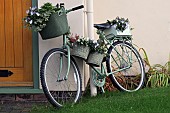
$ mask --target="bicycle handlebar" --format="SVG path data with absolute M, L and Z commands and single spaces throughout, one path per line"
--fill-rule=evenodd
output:
M 80 6 L 75 7 L 71 9 L 73 11 L 78 10 L 84 8 L 84 5 L 80 5 Z
M 84 8 L 84 5 L 80 5 L 80 6 L 75 7 L 71 9 L 67 10 L 67 14 L 68 13 L 72 11 L 78 10 Z

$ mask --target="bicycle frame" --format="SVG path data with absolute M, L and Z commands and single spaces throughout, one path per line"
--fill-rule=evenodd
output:
M 110 26 L 113 24 L 104 23 L 106 24 L 99 24 L 93 27 L 98 29 L 97 33 L 99 36 L 99 40 L 96 42 L 92 40 L 87 40 L 89 46 L 88 51 L 84 59 L 87 59 L 87 62 L 92 69 L 90 72 L 91 79 L 94 84 L 95 85 L 100 88 L 103 93 L 105 88 L 111 90 L 113 84 L 118 90 L 130 92 L 136 91 L 143 86 L 144 81 L 145 77 L 145 72 L 144 67 L 141 56 L 138 52 L 132 45 L 131 36 L 116 36 L 112 33 L 115 31 L 105 32 L 110 35 L 104 35 L 104 29 L 110 30 Z M 51 104 L 55 107 L 61 107 L 68 102 L 76 103 L 80 99 L 82 92 L 82 80 L 80 71 L 79 67 L 74 59 L 71 55 L 70 48 L 74 47 L 74 41 L 71 40 L 72 36 L 70 37 L 69 33 L 63 34 L 63 43 L 61 47 L 57 48 L 53 48 L 46 53 L 43 58 L 41 63 L 40 74 L 41 82 L 44 93 L 47 98 Z M 101 53 L 102 58 L 94 57 L 99 59 L 100 61 L 96 66 L 95 62 L 88 62 L 89 58 L 91 60 L 90 56 L 92 52 L 98 52 Z M 67 13 L 83 8 L 82 4 L 81 6 L 75 7 L 69 10 L 63 9 L 64 13 L 68 14 Z M 110 79 L 109 83 L 106 83 L 108 79 L 106 78 L 108 75 Z M 136 68 L 136 61 L 139 68 L 139 74 L 136 70 L 138 71 L 138 68 Z M 107 55 L 103 58 L 105 51 L 107 51 Z M 134 67 L 130 70 L 125 70 L 132 67 L 132 63 Z M 98 43 L 97 47 L 94 45 Z M 91 53 L 89 54 L 89 47 Z M 75 39 L 79 39 L 76 36 Z M 112 84 L 109 84 L 111 80 Z M 63 5 L 60 6 L 64 8 Z M 92 46 L 90 45 L 92 41 Z M 97 48 L 99 44 L 99 49 Z M 134 58 L 131 56 L 134 55 Z M 104 60 L 101 62 L 102 59 Z
M 68 66 L 65 77 L 61 79 L 60 80 L 60 76 L 62 69 L 63 65 L 62 67 L 63 63 L 63 57 L 61 54 L 60 59 L 60 64 L 58 77 L 58 81 L 66 80 L 68 77 L 69 72 L 70 68 L 70 60 L 71 62 L 70 57 L 70 48 L 68 42 L 67 44 L 68 40 L 67 42 L 67 36 L 65 33 L 63 36 L 63 44 L 62 48 L 67 51 L 67 53 L 68 61 L 67 59 L 68 63 L 67 64 Z M 67 10 L 64 9 L 64 10 L 66 13 L 67 14 L 73 11 L 78 10 L 82 8 L 84 8 L 84 6 L 82 5 L 75 7 L 71 9 Z M 65 4 L 59 4 L 63 7 L 61 8 L 65 8 L 62 6 Z
M 98 74 L 97 79 L 100 80 L 101 80 L 107 77 L 108 76 L 113 74 L 113 75 L 118 72 L 120 72 L 124 70 L 129 69 L 131 67 L 131 63 L 132 55 L 128 55 L 128 61 L 126 60 L 121 56 L 124 56 L 115 49 L 113 50 L 115 50 L 118 57 L 120 59 L 127 64 L 128 64 L 128 65 L 122 68 L 120 68 L 117 70 L 113 71 L 109 73 L 107 73 L 106 69 L 102 61 L 101 65 L 100 70 L 96 67 L 92 66 L 94 65 L 88 65 Z M 67 58 L 68 56 L 67 63 L 68 67 L 66 71 L 66 75 L 61 79 L 60 80 L 60 75 L 62 70 L 63 62 L 63 56 L 60 56 L 60 64 L 58 78 L 59 80 L 57 81 L 67 80 L 69 71 L 70 69 L 70 62 L 71 64 L 70 55 L 71 55 L 70 52 L 70 47 L 67 39 L 67 35 L 63 35 L 63 44 L 62 48 L 66 50 L 67 52 Z M 105 40 L 107 44 L 110 48 L 112 46 L 114 49 L 114 46 L 112 44 L 116 41 L 122 40 L 121 41 L 125 42 L 130 41 L 128 42 L 132 44 L 132 41 L 128 39 L 132 37 L 126 36 L 118 36 L 120 37 L 113 36 L 112 38 L 108 39 L 108 36 L 106 36 L 102 34 L 104 32 L 100 32 L 98 33 L 100 38 L 103 38 L 104 42 Z M 117 65 L 118 65 L 118 64 L 113 55 L 109 54 L 111 55 L 108 57 L 113 57 L 112 58 Z M 105 56 L 107 57 L 109 56 Z M 93 76 L 95 76 L 94 74 Z M 97 83 L 96 85 L 98 85 Z
M 60 79 L 60 75 L 62 70 L 63 64 L 63 55 L 60 55 L 60 64 L 58 77 L 58 81 L 67 80 L 70 68 L 70 60 L 71 62 L 70 57 L 70 48 L 68 44 L 67 43 L 67 35 L 63 35 L 63 44 L 62 48 L 65 49 L 66 49 L 67 53 L 67 58 L 68 56 L 67 63 L 67 67 L 68 65 L 66 72 L 66 74 L 64 78 Z
M 129 60 L 127 61 L 120 56 L 122 56 L 121 53 L 120 53 L 115 49 L 114 49 L 116 52 L 119 58 L 120 58 L 129 65 L 123 68 L 121 68 L 115 71 L 108 73 L 106 73 L 106 70 L 103 64 L 103 61 L 101 64 L 101 69 L 99 70 L 95 67 L 91 65 L 90 66 L 98 75 L 98 79 L 103 79 L 108 76 L 115 73 L 125 70 L 131 67 L 131 58 L 132 60 L 131 56 L 133 55 L 128 56 Z M 110 48 L 112 46 L 114 48 L 112 44 L 115 40 L 116 41 L 120 40 L 124 42 L 129 41 L 131 43 L 132 43 L 131 38 L 130 36 L 121 36 L 117 37 L 112 34 L 110 34 L 106 36 L 105 37 L 104 32 L 98 29 L 97 33 L 99 36 L 99 38 L 102 38 L 107 44 Z M 68 74 L 70 69 L 70 48 L 69 44 L 67 40 L 67 35 L 63 35 L 63 44 L 62 48 L 66 50 L 67 52 L 68 61 L 67 59 L 68 64 L 67 62 L 68 67 L 66 71 L 66 74 L 64 78 L 60 79 L 60 75 L 62 70 L 63 64 L 63 56 L 60 56 L 60 64 L 58 78 L 61 80 L 66 80 L 68 78 Z M 73 9 L 67 10 L 66 9 L 66 13 L 68 13 L 75 10 L 74 7 Z M 118 64 L 114 58 L 114 56 L 112 55 L 108 56 L 112 58 L 115 62 L 118 66 Z M 107 38 L 109 37 L 111 36 L 111 38 Z M 83 6 L 78 6 L 81 7 Z M 130 41 L 129 39 L 130 37 Z
M 114 49 L 116 52 L 119 58 L 121 57 L 121 58 L 122 60 L 128 64 L 129 64 L 129 65 L 125 67 L 109 73 L 105 73 L 107 72 L 105 71 L 104 75 L 102 71 L 101 73 L 97 68 L 91 65 L 90 65 L 95 72 L 99 75 L 98 78 L 101 79 L 102 79 L 112 74 L 114 74 L 121 71 L 128 69 L 131 67 L 131 63 L 132 55 L 129 56 L 128 54 L 128 58 L 129 58 L 128 62 L 122 57 L 121 56 L 123 56 L 115 49 Z M 103 38 L 105 42 L 106 40 L 108 46 L 109 44 L 109 48 L 111 46 L 114 48 L 112 44 L 115 40 L 116 41 L 120 40 L 124 42 L 129 41 L 132 45 L 132 41 L 133 40 L 129 40 L 129 38 L 131 39 L 131 36 L 121 36 L 117 37 L 112 34 L 107 35 L 109 36 L 105 36 L 101 30 L 98 30 L 97 32 L 100 38 Z M 108 56 L 113 58 L 112 59 L 116 62 L 115 63 L 118 65 L 117 61 L 115 60 L 113 55 Z M 104 68 L 104 70 L 106 70 L 102 62 L 101 67 L 101 72 Z M 107 38 L 111 35 L 113 36 L 113 37 L 109 39 Z

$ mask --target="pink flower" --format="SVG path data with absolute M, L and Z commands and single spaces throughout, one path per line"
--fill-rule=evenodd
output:
M 79 35 L 76 34 L 75 37 L 77 41 L 79 39 Z
M 74 38 L 70 38 L 70 42 L 72 43 L 76 42 L 76 39 Z
M 72 43 L 76 42 L 76 38 L 72 35 L 70 37 L 70 42 Z
M 75 34 L 77 35 L 73 36 L 73 33 L 70 37 L 70 41 L 71 43 L 75 43 L 79 38 L 79 35 Z

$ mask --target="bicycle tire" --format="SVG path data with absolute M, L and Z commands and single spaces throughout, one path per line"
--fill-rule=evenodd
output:
M 109 73 L 113 71 L 118 71 L 117 73 L 111 74 L 109 76 L 113 84 L 118 90 L 122 91 L 133 92 L 138 90 L 143 87 L 145 80 L 145 73 L 143 61 L 140 55 L 136 49 L 130 43 L 122 41 L 117 41 L 113 43 L 108 50 L 109 58 L 107 58 L 106 62 L 107 72 Z M 129 64 L 127 63 L 131 60 L 132 61 L 130 65 L 130 62 Z M 124 68 L 125 70 L 120 71 L 117 70 L 123 69 Z M 129 68 L 125 69 L 127 67 L 125 66 L 129 66 Z
M 46 97 L 51 104 L 55 107 L 63 107 L 65 104 L 70 103 L 74 104 L 75 103 L 80 99 L 82 90 L 82 83 L 80 71 L 78 67 L 78 66 L 72 56 L 70 59 L 70 68 L 69 72 L 68 79 L 61 79 L 66 75 L 67 65 L 67 52 L 64 50 L 60 48 L 55 48 L 50 50 L 49 50 L 43 57 L 40 69 L 40 75 L 42 88 Z M 61 55 L 65 57 L 62 57 L 64 62 L 60 76 L 58 75 L 59 71 L 59 67 L 61 59 L 59 59 Z

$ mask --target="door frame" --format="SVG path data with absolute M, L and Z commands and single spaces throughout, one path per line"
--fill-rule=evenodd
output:
M 16 94 L 25 93 L 43 93 L 42 89 L 40 89 L 39 76 L 39 46 L 38 33 L 34 31 L 32 31 L 32 45 L 33 51 L 32 49 L 33 54 L 32 58 L 33 57 L 32 61 L 33 63 L 32 70 L 33 68 L 33 87 L 10 87 L 10 88 L 8 87 L 0 88 L 0 94 L 5 94 L 9 93 L 8 94 L 12 93 Z M 38 8 L 38 0 L 32 0 L 32 6 L 37 6 Z
M 32 30 L 32 35 L 33 41 L 32 39 L 33 53 L 33 79 L 34 89 L 39 89 L 39 43 L 38 36 L 38 32 L 36 32 Z M 38 8 L 38 0 L 32 0 L 32 6 L 37 6 Z

